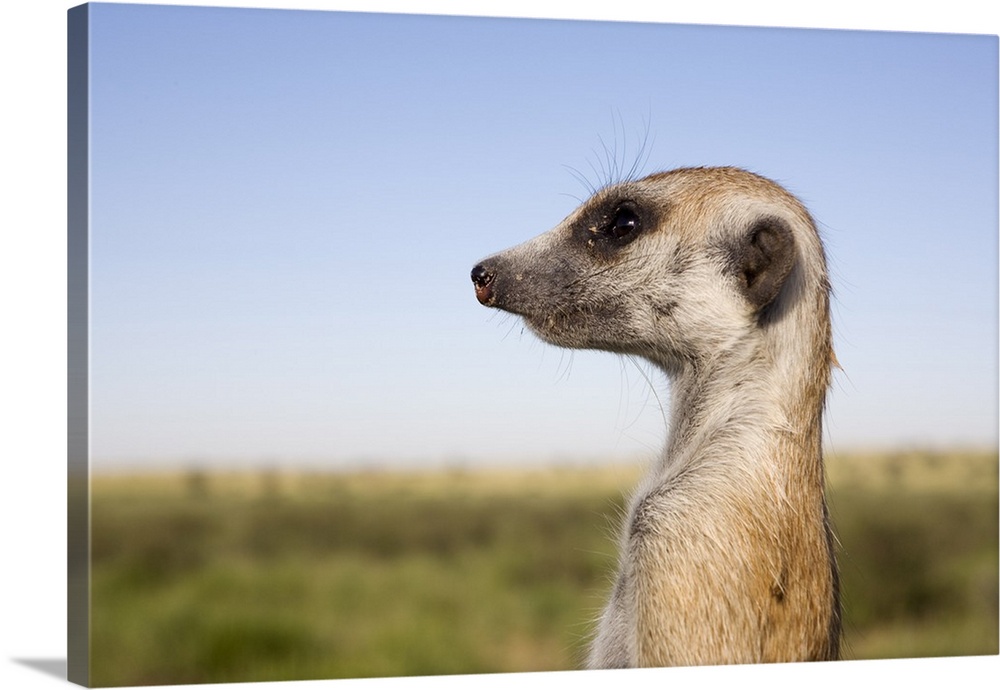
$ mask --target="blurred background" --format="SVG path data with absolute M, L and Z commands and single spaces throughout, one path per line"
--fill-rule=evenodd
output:
M 189 472 L 95 476 L 92 483 L 92 680 L 99 686 L 580 669 L 593 626 L 609 593 L 616 555 L 616 522 L 639 469 L 618 464 L 604 467 L 341 473 L 321 472 Z M 998 648 L 997 454 L 910 453 L 829 457 L 831 516 L 838 534 L 844 620 L 844 660 L 997 654 Z
M 638 359 L 545 347 L 514 319 L 478 306 L 467 274 L 478 259 L 555 226 L 595 187 L 638 167 L 641 173 L 688 165 L 738 165 L 771 177 L 802 198 L 819 222 L 832 272 L 837 373 L 826 422 L 832 509 L 841 541 L 848 658 L 997 653 L 997 46 L 996 37 L 96 4 L 90 10 L 92 598 L 94 683 L 135 684 L 577 668 L 616 558 L 613 528 L 627 490 L 664 441 L 667 382 Z

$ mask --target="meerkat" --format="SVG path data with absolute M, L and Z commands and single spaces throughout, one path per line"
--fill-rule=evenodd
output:
M 814 221 L 801 203 L 777 183 L 737 168 L 684 168 L 609 185 L 601 189 L 552 230 L 477 263 L 471 276 L 479 303 L 518 315 L 541 340 L 561 347 L 595 349 L 643 357 L 665 372 L 671 384 L 667 443 L 632 494 L 620 538 L 617 576 L 590 648 L 587 667 L 600 668 L 821 660 L 838 659 L 841 633 L 838 574 L 825 496 L 821 427 L 833 356 L 829 309 L 830 289 L 824 252 Z

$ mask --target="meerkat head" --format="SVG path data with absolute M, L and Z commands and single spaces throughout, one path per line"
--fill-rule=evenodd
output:
M 818 275 L 825 279 L 821 248 L 805 209 L 778 185 L 750 173 L 730 168 L 678 169 L 603 188 L 549 232 L 481 261 L 471 272 L 479 302 L 522 316 L 531 330 L 547 342 L 564 347 L 598 349 L 647 357 L 669 369 L 753 342 L 772 323 L 781 319 L 809 271 L 801 271 L 803 263 L 819 263 Z

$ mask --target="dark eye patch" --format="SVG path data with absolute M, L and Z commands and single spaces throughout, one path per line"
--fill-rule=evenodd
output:
M 615 240 L 622 240 L 638 232 L 641 225 L 640 218 L 636 211 L 629 205 L 623 205 L 617 209 L 611 222 L 604 231 Z
M 587 249 L 591 256 L 601 259 L 610 259 L 622 248 L 629 244 L 651 228 L 655 227 L 659 213 L 657 208 L 646 201 L 629 194 L 616 194 L 593 200 L 576 221 L 574 225 L 574 235 L 579 243 Z
M 645 214 L 637 203 L 626 199 L 606 207 L 597 219 L 593 227 L 595 242 L 590 246 L 599 245 L 605 251 L 613 251 L 630 243 L 641 233 L 645 224 Z

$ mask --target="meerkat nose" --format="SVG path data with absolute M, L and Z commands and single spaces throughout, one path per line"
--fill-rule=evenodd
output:
M 494 294 L 491 287 L 495 277 L 494 273 L 481 264 L 479 264 L 472 269 L 471 278 L 474 284 L 476 296 L 479 302 L 484 305 L 488 304 Z

